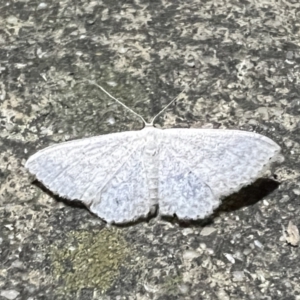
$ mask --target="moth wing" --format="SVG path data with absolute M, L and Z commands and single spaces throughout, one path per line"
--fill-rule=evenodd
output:
M 264 171 L 275 158 L 280 151 L 280 147 L 270 139 L 257 133 L 233 130 L 197 129 L 165 129 L 161 144 L 158 193 L 160 201 L 160 213 L 164 215 L 172 215 L 176 213 L 179 218 L 188 219 L 195 219 L 202 218 L 208 215 L 218 206 L 220 198 L 228 195 L 251 183 L 262 175 Z
M 39 151 L 28 159 L 25 166 L 41 182 L 50 190 L 62 197 L 72 200 L 81 200 L 94 213 L 108 222 L 113 223 L 120 223 L 132 221 L 140 217 L 147 215 L 150 209 L 148 198 L 149 190 L 146 175 L 143 164 L 143 155 L 144 140 L 142 131 L 131 131 L 127 132 L 117 133 L 71 141 L 51 146 Z

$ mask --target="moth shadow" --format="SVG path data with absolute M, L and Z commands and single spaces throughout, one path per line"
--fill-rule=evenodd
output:
M 159 209 L 158 205 L 155 205 L 154 209 L 145 217 L 142 217 L 136 220 L 124 223 L 115 224 L 113 225 L 119 228 L 125 228 L 129 227 L 143 223 L 149 223 L 153 221 L 153 219 L 157 218 L 159 214 L 158 213 Z
M 58 195 L 54 193 L 46 187 L 40 182 L 37 180 L 35 180 L 31 183 L 40 189 L 49 196 L 54 199 L 59 203 L 63 203 L 66 204 L 71 207 L 77 208 L 88 209 L 81 201 L 77 200 L 69 200 Z
M 224 212 L 231 212 L 242 209 L 242 208 L 251 206 L 257 203 L 270 194 L 279 187 L 280 183 L 273 179 L 267 178 L 260 178 L 250 185 L 243 188 L 239 191 L 230 195 L 222 200 L 221 205 L 214 211 L 214 216 L 217 216 Z
M 178 216 L 159 216 L 159 209 L 158 205 L 147 217 L 141 218 L 134 221 L 120 224 L 114 224 L 114 226 L 121 227 L 123 228 L 139 224 L 145 222 L 149 222 L 154 218 L 158 217 L 165 221 L 172 223 L 177 223 L 181 227 L 202 227 L 213 224 L 215 218 L 225 212 L 232 212 L 255 204 L 277 189 L 280 183 L 273 179 L 265 178 L 260 178 L 250 185 L 243 188 L 237 192 L 223 199 L 219 207 L 211 215 L 206 218 L 194 221 L 188 220 L 181 220 L 176 217 Z M 58 202 L 62 202 L 71 207 L 85 209 L 91 213 L 87 207 L 80 200 L 69 200 L 61 197 L 47 189 L 43 184 L 36 180 L 32 183 Z
M 230 195 L 221 200 L 221 204 L 211 215 L 206 218 L 194 221 L 190 220 L 179 220 L 176 216 L 172 217 L 163 217 L 164 220 L 171 222 L 176 223 L 181 227 L 202 227 L 214 224 L 214 219 L 218 216 L 226 212 L 227 213 L 242 209 L 242 208 L 252 206 L 260 201 L 279 187 L 280 183 L 273 179 L 267 178 L 260 178 L 248 186 L 243 188 L 237 192 Z
M 58 195 L 54 193 L 42 184 L 42 183 L 35 179 L 32 183 L 34 185 L 40 189 L 49 196 L 59 203 L 63 203 L 70 207 L 83 209 L 87 211 L 90 215 L 95 217 L 99 219 L 99 217 L 91 212 L 88 207 L 79 200 L 71 200 L 61 197 Z M 149 222 L 153 219 L 157 217 L 158 213 L 158 206 L 155 206 L 153 210 L 149 213 L 149 215 L 143 218 L 140 218 L 136 220 L 124 223 L 122 223 L 112 224 L 116 227 L 124 228 L 139 224 L 140 223 Z M 103 223 L 107 224 L 106 220 L 100 219 L 104 222 Z

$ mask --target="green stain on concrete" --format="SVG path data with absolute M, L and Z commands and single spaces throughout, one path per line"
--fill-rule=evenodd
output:
M 174 277 L 170 275 L 171 276 L 166 276 L 164 279 L 164 283 L 162 283 L 161 288 L 166 294 L 175 296 L 178 295 L 178 285 L 183 282 L 183 280 L 182 275 L 178 275 Z
M 120 266 L 125 264 L 125 260 L 129 252 L 129 247 L 119 229 L 104 229 L 97 233 L 85 231 L 73 231 L 69 232 L 66 239 L 58 245 L 51 246 L 50 257 L 52 264 L 52 268 L 54 280 L 58 283 L 58 290 L 71 291 L 77 291 L 83 288 L 95 288 L 104 292 L 111 287 L 114 281 L 118 276 Z

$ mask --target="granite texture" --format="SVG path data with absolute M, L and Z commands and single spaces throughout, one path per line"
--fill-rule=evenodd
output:
M 300 2 L 296 1 L 219 1 L 84 1 L 56 0 L 44 2 L 23 0 L 1 2 L 0 11 L 0 294 L 0 299 L 40 300 L 45 299 L 142 299 L 223 299 L 271 299 L 300 300 L 298 243 L 289 243 L 289 221 L 299 227 L 300 89 Z M 226 199 L 213 217 L 202 222 L 183 224 L 173 219 L 163 220 L 155 219 L 119 227 L 109 227 L 81 206 L 68 203 L 54 196 L 30 177 L 24 166 L 26 159 L 36 151 L 55 143 L 89 136 L 143 128 L 141 121 L 110 99 L 85 80 L 94 80 L 149 121 L 158 112 L 189 83 L 190 89 L 156 121 L 156 127 L 193 127 L 241 129 L 258 132 L 269 137 L 281 146 L 285 161 L 277 166 L 268 174 L 269 178 L 261 180 Z

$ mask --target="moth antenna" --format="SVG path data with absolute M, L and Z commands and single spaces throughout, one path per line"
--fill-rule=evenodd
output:
M 117 103 L 121 105 L 133 114 L 142 120 L 146 127 L 147 126 L 152 125 L 152 123 L 147 123 L 143 117 L 134 111 L 119 100 L 114 97 L 101 86 L 96 83 L 92 81 L 88 80 L 89 83 L 96 86 L 100 89 L 111 98 L 117 102 Z
M 152 126 L 156 118 L 160 115 L 171 105 L 178 99 L 180 98 L 180 97 L 187 89 L 193 82 L 193 80 L 190 84 L 186 85 L 184 89 L 172 100 L 157 114 L 153 117 L 150 123 Z

